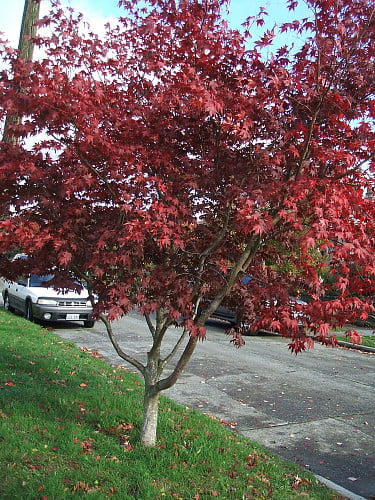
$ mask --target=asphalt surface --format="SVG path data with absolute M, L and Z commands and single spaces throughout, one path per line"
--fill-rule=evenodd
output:
M 207 324 L 208 330 L 207 340 L 199 344 L 193 357 L 178 383 L 166 392 L 169 397 L 184 405 L 214 416 L 243 435 L 262 444 L 273 452 L 306 468 L 315 474 L 332 482 L 331 486 L 342 488 L 341 494 L 353 499 L 375 499 L 375 455 L 374 451 L 375 435 L 375 354 L 340 348 L 330 348 L 319 346 L 297 356 L 288 351 L 287 340 L 275 335 L 248 337 L 244 347 L 236 349 L 225 334 L 225 327 L 217 322 Z M 125 364 L 116 354 L 105 333 L 104 325 L 99 322 L 90 330 L 74 324 L 56 325 L 54 330 L 57 335 L 78 345 L 99 352 L 105 360 L 113 365 Z M 151 344 L 144 321 L 140 316 L 133 314 L 117 323 L 115 329 L 122 348 L 144 361 L 145 355 Z M 166 338 L 166 344 L 170 349 L 176 338 L 176 332 L 172 330 Z

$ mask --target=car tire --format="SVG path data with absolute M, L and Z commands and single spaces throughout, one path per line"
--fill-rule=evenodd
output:
M 32 308 L 32 304 L 30 300 L 29 299 L 26 303 L 25 310 L 25 315 L 26 319 L 33 323 L 34 319 Z
M 12 313 L 16 312 L 15 311 L 15 309 L 11 306 L 10 305 L 8 293 L 7 292 L 4 296 L 4 309 Z
M 246 336 L 258 336 L 260 334 L 260 330 L 249 330 L 249 329 L 244 332 L 245 337 Z
M 95 322 L 94 320 L 88 320 L 84 321 L 84 327 L 88 328 L 92 328 L 94 326 Z

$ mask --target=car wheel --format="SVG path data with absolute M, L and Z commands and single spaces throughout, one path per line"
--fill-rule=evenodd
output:
M 257 336 L 261 333 L 260 332 L 259 330 L 251 330 L 249 329 L 244 332 L 245 337 L 246 336 Z
M 96 321 L 90 320 L 86 320 L 88 321 L 84 321 L 84 327 L 88 328 L 92 328 L 94 326 L 95 322 Z
M 29 299 L 26 303 L 25 314 L 26 319 L 32 322 L 34 321 L 33 313 L 32 309 L 32 305 Z
M 14 313 L 15 311 L 15 309 L 10 305 L 9 298 L 8 294 L 6 293 L 4 296 L 4 309 L 10 312 Z

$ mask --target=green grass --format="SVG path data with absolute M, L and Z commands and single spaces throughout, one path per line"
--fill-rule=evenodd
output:
M 342 498 L 319 484 L 308 472 L 272 456 L 259 446 L 241 437 L 214 419 L 186 409 L 163 397 L 161 403 L 157 446 L 153 449 L 145 449 L 138 440 L 142 417 L 143 388 L 139 378 L 125 369 L 110 367 L 93 353 L 83 351 L 57 337 L 50 331 L 0 310 L 0 498 L 5 499 L 29 499 L 60 500 L 72 498 L 113 499 L 229 499 L 337 499 Z
M 362 336 L 362 343 L 361 345 L 369 347 L 375 348 L 375 336 Z M 349 339 L 344 335 L 336 335 L 337 339 L 337 340 L 351 343 L 350 337 Z

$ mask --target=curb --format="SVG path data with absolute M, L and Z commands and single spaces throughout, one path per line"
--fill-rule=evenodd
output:
M 359 350 L 363 352 L 371 353 L 375 353 L 375 348 L 367 346 L 364 346 L 360 344 L 355 344 L 348 342 L 342 341 L 338 341 L 338 345 L 341 347 L 349 348 L 350 349 Z
M 349 342 L 337 340 L 337 346 L 343 347 L 349 349 L 357 350 L 368 353 L 375 353 L 375 349 L 374 347 L 364 346 L 360 344 L 356 344 Z M 316 337 L 312 336 L 310 337 L 315 341 L 316 341 Z
M 321 476 L 317 475 L 315 475 L 315 476 L 318 481 L 326 486 L 332 490 L 345 497 L 346 499 L 351 500 L 366 500 L 366 498 L 358 495 L 354 493 L 327 479 Z

